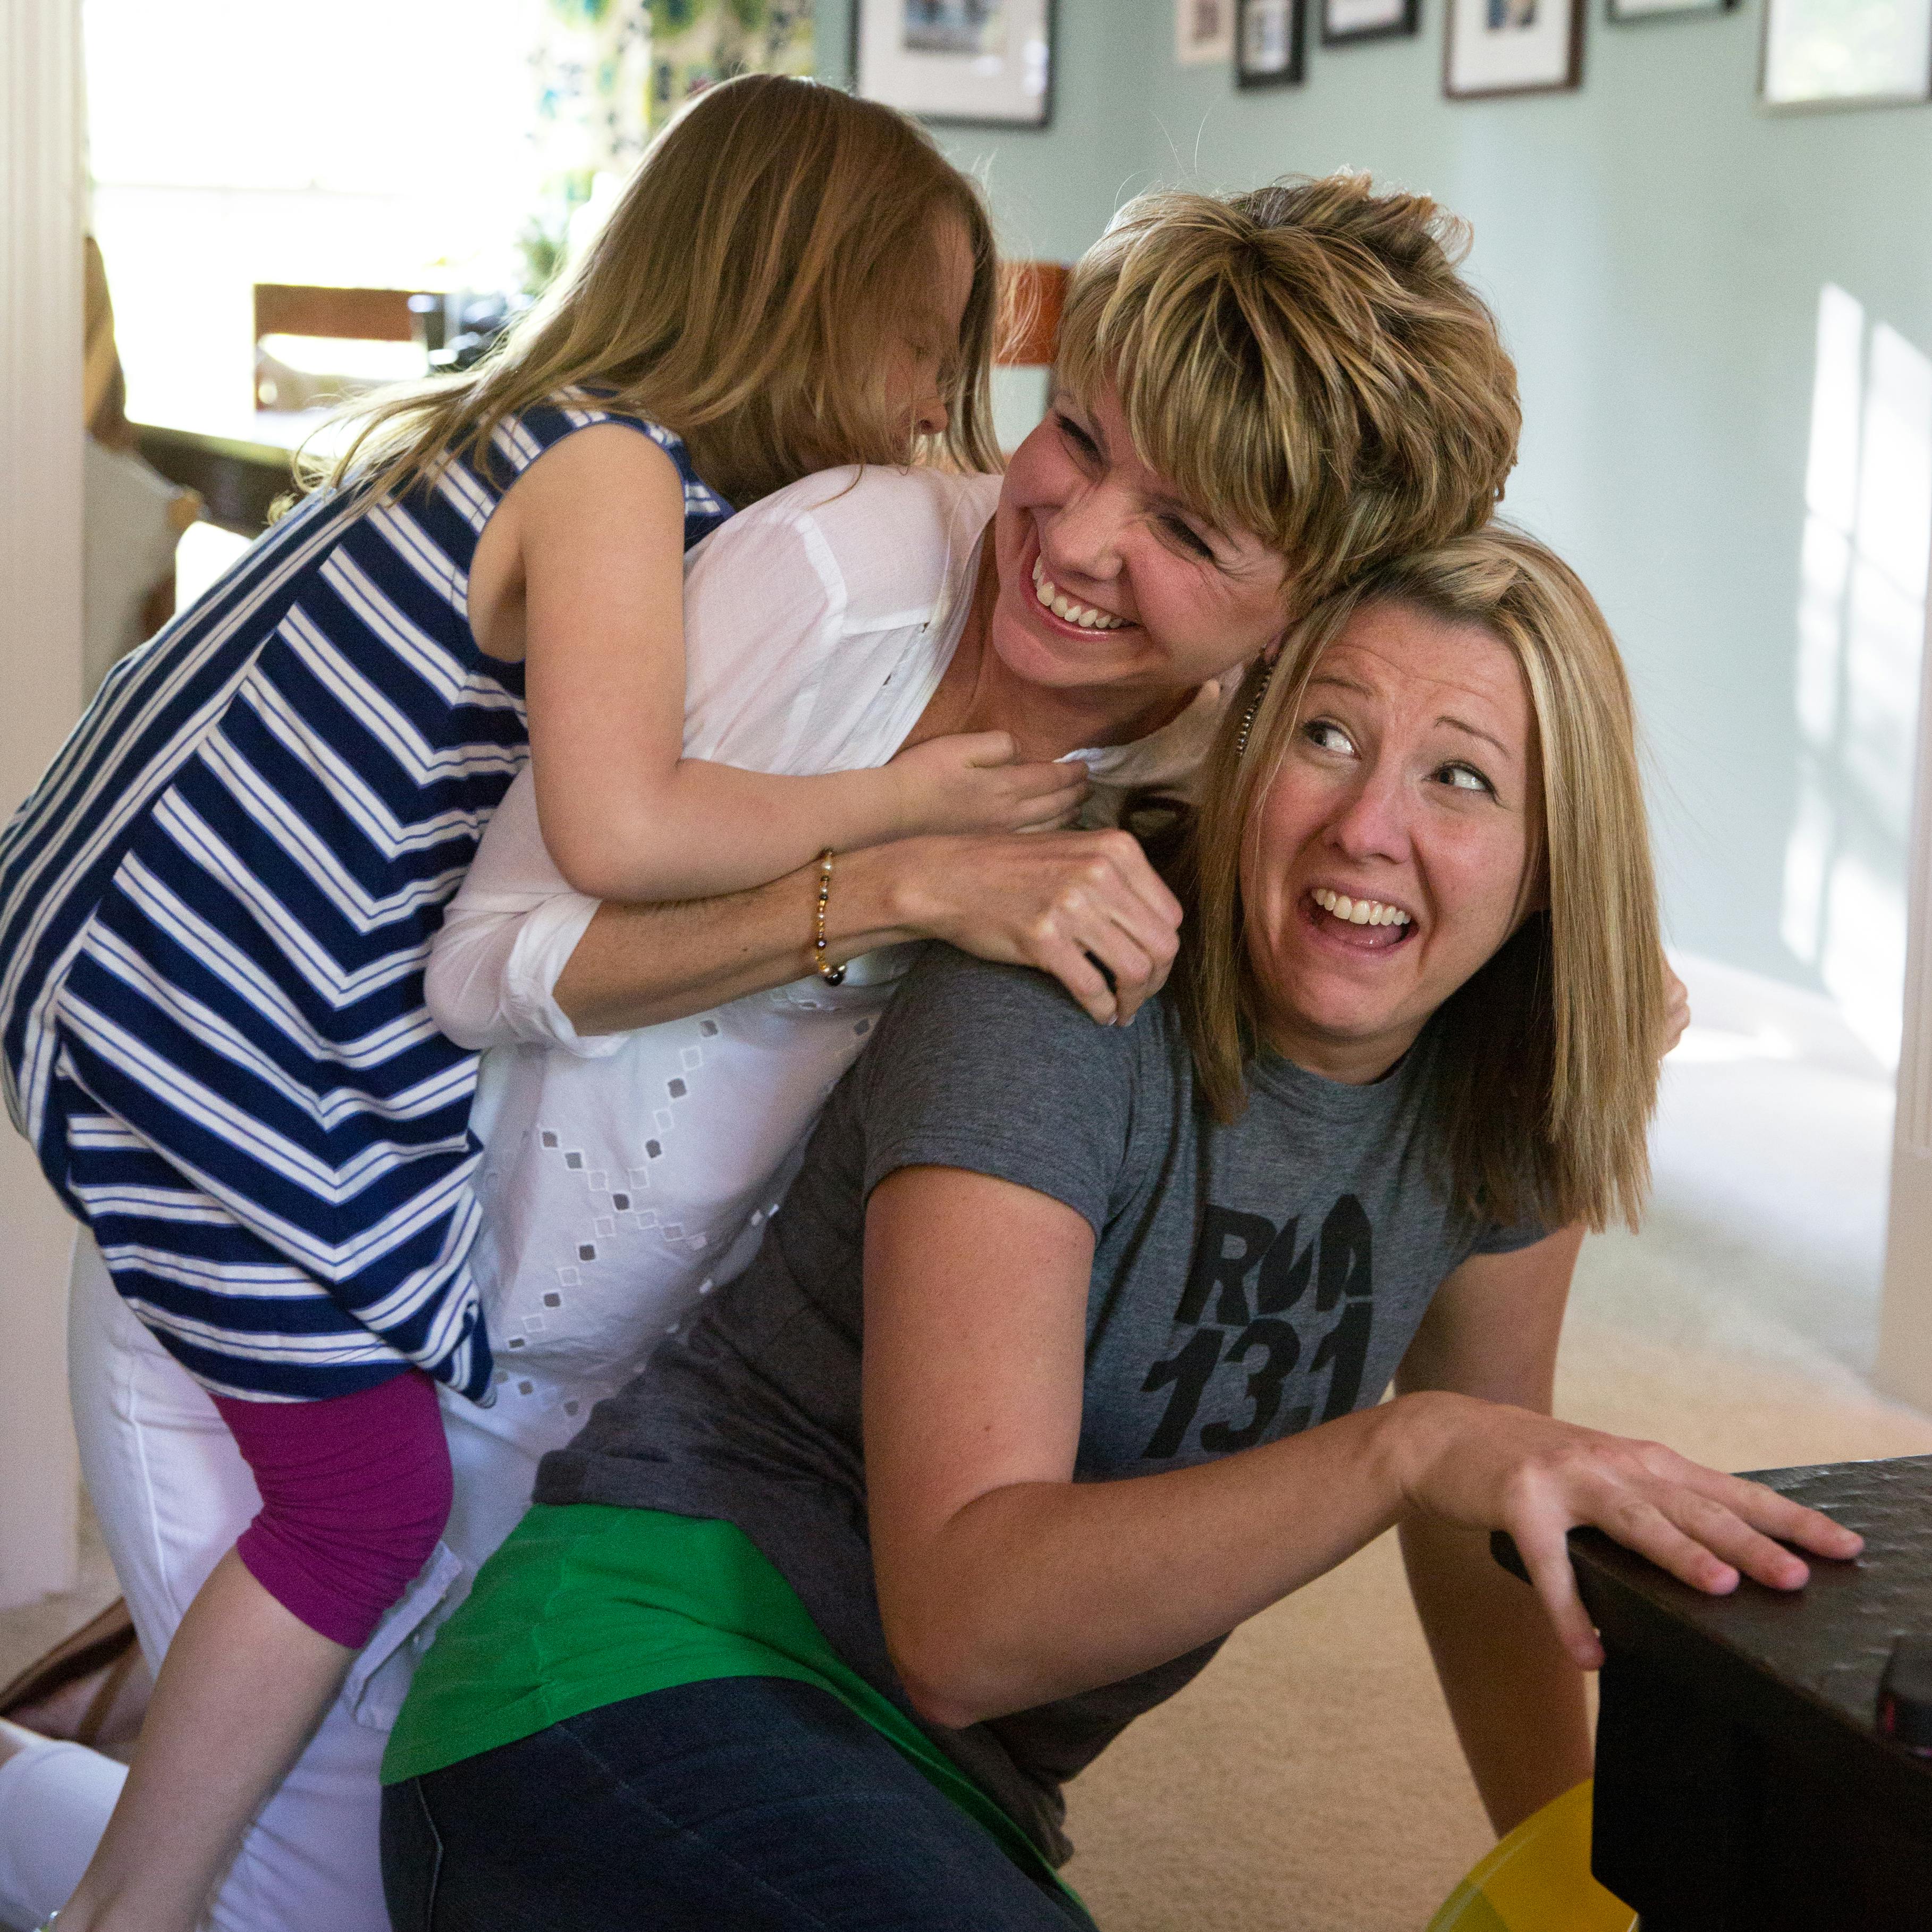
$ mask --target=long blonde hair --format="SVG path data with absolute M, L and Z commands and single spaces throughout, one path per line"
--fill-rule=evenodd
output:
M 1374 191 L 1367 176 L 1346 172 L 1279 183 L 1231 196 L 1160 190 L 1130 202 L 1076 268 L 1062 318 L 1058 370 L 1076 394 L 1114 383 L 1138 454 L 1214 524 L 1252 531 L 1289 561 L 1287 616 L 1293 616 L 1359 571 L 1477 528 L 1490 515 L 1514 460 L 1521 420 L 1514 368 L 1486 304 L 1457 272 L 1468 230 L 1425 196 Z
M 1434 1019 L 1434 1109 L 1447 1134 L 1447 1185 L 1467 1211 L 1507 1222 L 1540 1214 L 1552 1226 L 1580 1220 L 1600 1229 L 1615 1216 L 1635 1226 L 1648 1188 L 1648 1123 L 1654 1109 L 1665 1019 L 1664 960 L 1630 692 L 1622 659 L 1601 613 L 1576 574 L 1543 544 L 1508 526 L 1495 525 L 1382 567 L 1309 611 L 1288 636 L 1264 695 L 1262 668 L 1252 669 L 1216 743 L 1178 872 L 1190 922 L 1174 981 L 1204 1096 L 1219 1118 L 1232 1119 L 1245 1103 L 1244 1070 L 1258 1042 L 1262 1006 L 1245 935 L 1240 866 L 1260 807 L 1298 725 L 1306 685 L 1320 656 L 1366 604 L 1396 602 L 1454 623 L 1480 625 L 1508 646 L 1521 669 L 1530 700 L 1542 772 L 1543 900 L 1494 956 L 1444 1002 Z M 1261 700 L 1240 750 L 1241 724 L 1258 694 Z
M 996 259 L 990 224 L 976 189 L 911 122 L 892 110 L 802 78 L 751 74 L 708 89 L 654 142 L 578 268 L 473 370 L 351 409 L 358 428 L 334 463 L 308 480 L 392 494 L 434 477 L 459 453 L 488 471 L 492 436 L 506 420 L 562 392 L 590 389 L 610 408 L 646 417 L 684 436 L 704 481 L 740 506 L 815 470 L 856 462 L 905 463 L 916 453 L 908 425 L 891 419 L 886 392 L 892 354 L 908 328 L 944 326 L 934 308 L 936 229 L 949 216 L 961 224 L 971 250 L 974 275 L 956 362 L 950 361 L 941 454 L 963 468 L 998 470 L 987 374 L 996 329 Z

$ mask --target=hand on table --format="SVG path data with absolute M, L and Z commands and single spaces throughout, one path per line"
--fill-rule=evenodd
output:
M 1419 1514 L 1465 1528 L 1506 1531 L 1512 1538 L 1565 1651 L 1585 1670 L 1600 1667 L 1604 1652 L 1577 1591 L 1566 1539 L 1570 1528 L 1595 1526 L 1690 1586 L 1716 1595 L 1736 1589 L 1742 1574 L 1778 1590 L 1799 1588 L 1810 1576 L 1805 1562 L 1782 1544 L 1792 1543 L 1818 1556 L 1848 1561 L 1864 1546 L 1860 1536 L 1761 1484 L 1704 1467 L 1661 1445 L 1585 1429 L 1526 1410 L 1438 1392 L 1402 1399 L 1430 1408 L 1418 1416 L 1400 1479 L 1406 1498 Z

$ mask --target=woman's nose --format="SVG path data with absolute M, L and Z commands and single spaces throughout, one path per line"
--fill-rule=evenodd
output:
M 1366 770 L 1330 820 L 1328 828 L 1329 841 L 1340 853 L 1354 860 L 1382 860 L 1402 863 L 1411 856 L 1410 798 L 1398 778 L 1370 766 Z
M 926 398 L 915 413 L 915 430 L 919 435 L 935 437 L 944 434 L 950 424 L 950 412 L 942 397 L 936 391 Z
M 1108 581 L 1119 574 L 1121 521 L 1118 509 L 1104 488 L 1088 485 L 1073 492 L 1044 520 L 1042 553 L 1049 573 L 1097 581 Z

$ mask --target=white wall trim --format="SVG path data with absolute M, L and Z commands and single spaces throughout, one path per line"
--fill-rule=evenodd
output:
M 82 129 L 80 0 L 0 0 L 0 814 L 10 814 L 52 757 L 79 713 L 81 688 L 82 512 Z M 8 1342 L 0 1371 L 0 1608 L 74 1585 L 79 1472 L 67 1397 L 64 1338 L 67 1266 L 73 1228 L 20 1140 L 0 1120 L 0 1328 Z
M 1907 949 L 1884 1280 L 1875 1381 L 1886 1392 L 1932 1411 L 1932 651 L 1928 651 L 1922 674 L 1912 826 L 1907 873 Z

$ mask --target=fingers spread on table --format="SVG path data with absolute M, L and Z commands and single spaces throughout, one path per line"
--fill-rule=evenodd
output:
M 1601 1645 L 1579 1593 L 1568 1549 L 1566 1527 L 1555 1519 L 1535 1527 L 1519 1526 L 1513 1533 L 1524 1565 L 1564 1648 L 1580 1669 L 1590 1671 L 1600 1668 L 1604 1658 Z

